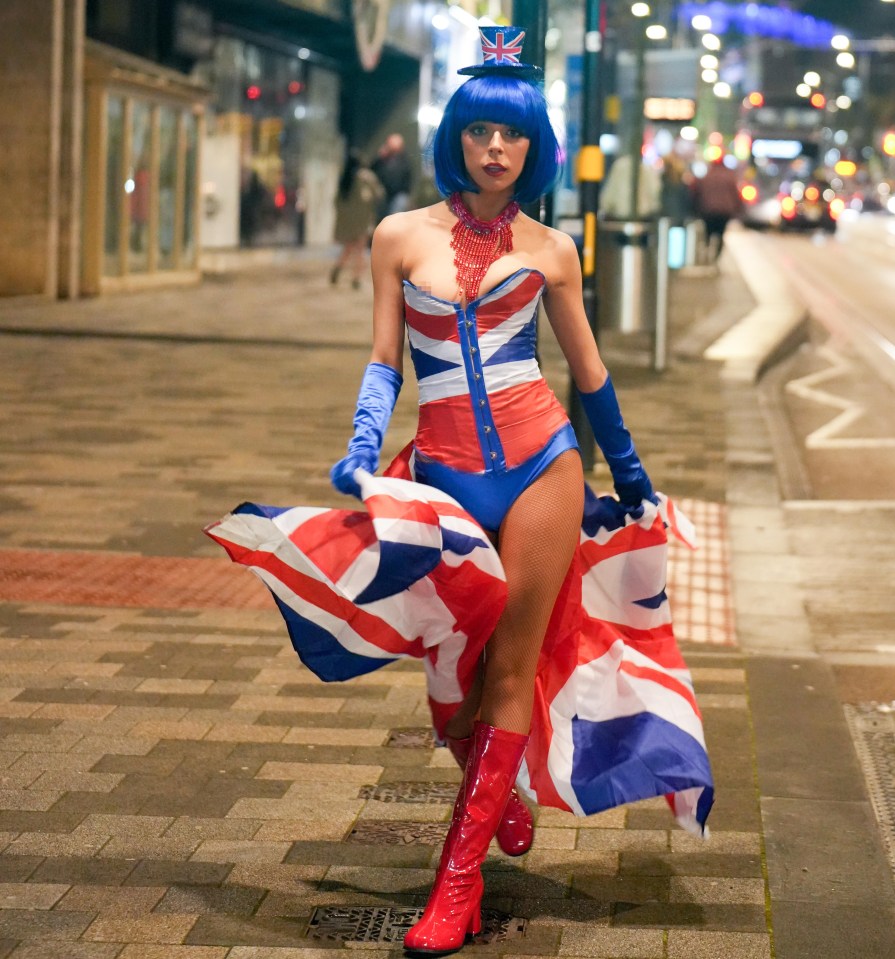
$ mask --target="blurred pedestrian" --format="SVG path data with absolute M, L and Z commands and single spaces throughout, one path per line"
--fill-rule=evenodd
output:
M 412 167 L 406 150 L 404 138 L 398 133 L 392 133 L 386 139 L 371 166 L 372 170 L 378 178 L 385 191 L 385 195 L 380 207 L 380 219 L 387 215 L 409 210 L 412 184 Z
M 721 157 L 710 164 L 704 177 L 696 180 L 693 185 L 693 197 L 696 214 L 703 222 L 705 229 L 705 240 L 713 260 L 717 260 L 722 251 L 725 231 L 730 220 L 739 217 L 742 213 L 743 203 L 735 170 L 726 166 Z
M 263 220 L 267 197 L 267 192 L 258 173 L 250 169 L 243 169 L 239 209 L 239 228 L 241 244 L 245 246 L 252 246 L 263 225 Z
M 350 150 L 347 154 L 339 184 L 336 202 L 335 240 L 342 245 L 340 255 L 330 274 L 330 284 L 336 284 L 343 269 L 350 269 L 352 286 L 356 289 L 360 286 L 361 275 L 365 266 L 368 241 L 375 223 L 378 207 L 386 193 L 377 177 L 365 164 L 358 151 Z
M 639 167 L 637 171 L 637 195 L 636 210 L 632 202 L 634 189 L 633 179 L 635 167 L 630 155 L 625 154 L 616 158 L 612 163 L 600 194 L 600 213 L 608 219 L 649 219 L 659 215 L 661 202 L 661 179 L 657 171 L 651 166 L 638 161 Z
M 686 164 L 682 158 L 672 153 L 664 157 L 661 184 L 661 215 L 671 220 L 671 226 L 682 226 L 694 216 L 692 180 Z

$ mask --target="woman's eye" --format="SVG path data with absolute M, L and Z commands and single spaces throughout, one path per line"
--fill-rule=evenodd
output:
M 524 137 L 524 133 L 521 131 L 514 128 L 507 128 L 506 133 L 506 137 L 512 139 L 516 139 Z
M 472 124 L 468 129 L 469 133 L 474 136 L 480 136 L 486 133 L 485 125 L 479 124 Z

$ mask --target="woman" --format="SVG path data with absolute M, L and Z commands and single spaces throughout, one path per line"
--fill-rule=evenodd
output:
M 637 456 L 583 310 L 580 266 L 574 241 L 520 213 L 517 202 L 534 200 L 551 186 L 558 172 L 559 150 L 532 67 L 518 62 L 523 32 L 509 27 L 482 29 L 485 64 L 459 71 L 473 77 L 452 96 L 434 140 L 436 183 L 448 202 L 385 218 L 374 233 L 372 251 L 374 298 L 373 348 L 360 391 L 348 455 L 332 468 L 332 482 L 341 492 L 359 495 L 355 469 L 375 472 L 383 437 L 401 386 L 405 327 L 420 388 L 420 421 L 414 444 L 414 478 L 449 493 L 489 532 L 498 550 L 507 577 L 508 603 L 487 646 L 478 681 L 447 725 L 448 743 L 466 772 L 424 917 L 406 934 L 405 949 L 436 954 L 453 951 L 480 928 L 481 864 L 494 834 L 517 855 L 531 844 L 531 816 L 511 791 L 529 738 L 536 667 L 551 612 L 578 543 L 583 505 L 583 470 L 574 434 L 565 412 L 540 375 L 535 358 L 535 319 L 540 299 L 567 360 L 598 443 L 609 464 L 620 503 L 633 512 L 655 494 Z
M 377 209 L 384 195 L 384 190 L 375 174 L 365 166 L 357 151 L 349 151 L 337 190 L 335 240 L 343 246 L 340 255 L 330 274 L 331 285 L 337 283 L 341 270 L 350 266 L 352 288 L 359 288 L 361 275 L 365 265 L 366 247 L 375 221 Z

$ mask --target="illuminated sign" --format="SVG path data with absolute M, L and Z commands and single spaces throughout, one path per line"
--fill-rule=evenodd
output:
M 694 118 L 696 110 L 696 105 L 694 100 L 687 98 L 675 98 L 649 97 L 644 100 L 644 117 L 651 120 L 663 121 L 687 122 Z
M 731 30 L 747 36 L 762 36 L 788 40 L 801 46 L 830 49 L 832 37 L 842 33 L 840 28 L 829 22 L 775 5 L 751 2 L 734 4 L 713 0 L 708 3 L 682 3 L 677 9 L 676 15 L 681 22 L 689 26 L 693 16 L 707 16 L 711 22 L 711 29 L 714 34 L 725 34 Z
M 798 140 L 789 140 L 755 139 L 752 144 L 752 156 L 759 158 L 786 159 L 795 159 L 803 153 L 803 143 Z

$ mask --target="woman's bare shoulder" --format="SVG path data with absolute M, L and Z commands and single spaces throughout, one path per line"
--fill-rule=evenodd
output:
M 439 228 L 446 220 L 444 213 L 444 204 L 440 203 L 429 206 L 389 215 L 378 224 L 374 233 L 374 238 L 403 245 L 410 245 L 418 242 L 420 235 L 426 231 Z
M 540 268 L 548 280 L 548 285 L 562 279 L 569 270 L 578 267 L 578 251 L 574 240 L 567 233 L 547 226 L 525 216 L 524 225 L 525 234 L 518 246 L 538 262 Z
M 571 236 L 563 231 L 548 226 L 526 216 L 525 221 L 526 228 L 530 233 L 531 239 L 545 250 L 549 252 L 575 250 L 575 243 Z

